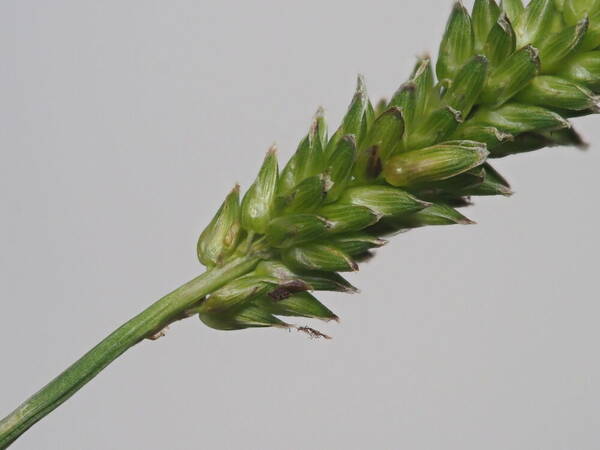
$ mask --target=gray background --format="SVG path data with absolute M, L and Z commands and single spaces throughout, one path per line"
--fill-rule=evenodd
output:
M 450 6 L 450 1 L 267 1 L 3 0 L 0 4 L 0 284 L 2 291 L 0 322 L 0 415 L 8 412 L 124 320 L 201 270 L 195 258 L 195 238 L 236 180 L 248 187 L 269 144 L 279 142 L 282 159 L 290 156 L 317 106 L 323 104 L 336 125 L 350 98 L 358 72 L 365 74 L 373 99 L 390 94 L 408 74 L 415 54 L 436 49 Z M 577 120 L 592 144 L 589 152 L 555 149 L 498 162 L 518 193 L 512 198 L 481 199 L 468 213 L 479 226 L 424 229 L 400 236 L 351 279 L 362 288 L 362 295 L 323 295 L 343 320 L 340 325 L 319 325 L 335 339 L 315 342 L 300 334 L 274 330 L 227 333 L 210 330 L 193 319 L 174 326 L 166 338 L 136 347 L 14 445 L 14 449 L 524 449 L 600 449 L 600 381 L 597 278 L 600 133 L 596 118 Z

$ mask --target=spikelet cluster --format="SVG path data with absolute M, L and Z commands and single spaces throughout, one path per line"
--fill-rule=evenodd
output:
M 289 326 L 280 318 L 290 316 L 332 320 L 338 317 L 314 296 L 315 291 L 351 292 L 355 290 L 338 272 L 355 271 L 371 252 L 385 243 L 382 237 L 404 230 L 431 225 L 469 224 L 473 223 L 455 208 L 468 205 L 472 196 L 511 195 L 509 184 L 492 166 L 489 160 L 555 146 L 584 146 L 568 119 L 597 112 L 600 89 L 600 0 L 532 0 L 525 6 L 521 0 L 477 0 L 470 14 L 460 2 L 454 4 L 441 44 L 435 70 L 430 58 L 419 59 L 408 81 L 401 85 L 389 101 L 383 100 L 373 107 L 361 77 L 344 120 L 334 133 L 329 135 L 322 111 L 318 111 L 306 137 L 280 172 L 274 148 L 269 151 L 255 181 L 241 199 L 238 187 L 232 191 L 198 241 L 198 257 L 210 269 L 251 251 L 261 255 L 261 260 L 253 271 L 233 281 L 206 298 L 198 309 L 201 321 L 216 329 L 231 330 L 252 327 Z

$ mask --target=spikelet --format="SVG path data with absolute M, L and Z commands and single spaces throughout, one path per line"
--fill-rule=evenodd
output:
M 338 317 L 308 291 L 357 291 L 338 272 L 352 271 L 384 243 L 382 236 L 424 226 L 474 223 L 455 208 L 469 204 L 468 197 L 512 194 L 509 184 L 492 166 L 489 160 L 555 146 L 585 146 L 580 136 L 572 129 L 568 118 L 597 112 L 600 89 L 600 0 L 532 0 L 525 6 L 521 0 L 476 0 L 471 15 L 459 1 L 454 5 L 441 43 L 435 73 L 430 58 L 419 59 L 408 81 L 402 84 L 390 99 L 371 106 L 364 80 L 359 76 L 356 91 L 340 127 L 329 138 L 322 110 L 318 111 L 306 137 L 279 175 L 275 150 L 269 151 L 257 178 L 240 203 L 235 188 L 198 241 L 199 260 L 210 269 L 259 247 L 264 260 L 252 271 L 208 296 L 199 309 L 201 321 L 214 328 L 228 330 L 256 327 L 289 326 L 278 317 L 296 316 L 332 320 Z

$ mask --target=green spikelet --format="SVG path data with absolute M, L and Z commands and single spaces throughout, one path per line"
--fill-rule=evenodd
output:
M 495 69 L 499 66 L 515 51 L 516 45 L 516 36 L 513 28 L 509 21 L 508 17 L 506 13 L 502 13 L 495 25 L 493 25 L 488 35 L 485 43 L 483 52 L 488 59 L 491 67 Z
M 404 132 L 404 121 L 402 108 L 392 107 L 384 112 L 375 119 L 363 144 L 365 148 L 377 147 L 380 158 L 384 161 L 399 148 Z
M 465 62 L 473 55 L 474 49 L 474 35 L 470 17 L 467 11 L 461 2 L 455 2 L 452 12 L 447 24 L 446 30 L 439 49 L 439 56 L 436 68 L 438 79 L 452 79 Z
M 434 75 L 431 60 L 428 56 L 423 58 L 419 59 L 411 76 L 411 80 L 415 87 L 415 98 L 416 102 L 414 111 L 412 115 L 413 123 L 422 120 L 435 100 L 436 93 L 434 90 Z
M 474 48 L 476 53 L 482 52 L 484 48 L 491 30 L 496 23 L 500 15 L 500 7 L 492 0 L 476 0 L 473 7 L 472 16 L 472 23 L 475 42 Z
M 457 129 L 464 121 L 463 117 L 460 111 L 450 106 L 443 106 L 434 110 L 425 118 L 421 122 L 413 131 L 407 141 L 406 150 L 418 149 L 430 146 L 447 138 L 454 133 Z
M 595 109 L 597 108 L 598 98 L 593 92 L 586 88 L 568 80 L 554 76 L 539 76 L 534 80 L 521 92 L 517 98 L 521 102 L 549 108 L 555 108 L 576 111 Z
M 595 92 L 600 92 L 600 51 L 593 51 L 581 53 L 569 59 L 567 63 L 557 72 L 557 76 L 564 78 Z
M 496 107 L 500 106 L 509 100 L 517 93 L 526 87 L 535 77 L 538 73 L 540 64 L 538 50 L 531 46 L 527 46 L 512 54 L 491 73 L 484 91 L 481 98 L 482 103 L 490 104 Z
M 232 254 L 238 244 L 241 230 L 240 217 L 239 194 L 239 186 L 236 186 L 227 197 L 207 228 L 203 231 L 199 238 L 197 245 L 197 254 L 201 263 L 208 267 L 212 267 L 216 265 L 222 264 L 227 257 Z
M 525 8 L 522 0 L 501 0 L 501 7 L 503 11 L 504 11 L 511 22 L 516 23 L 521 17 Z
M 401 154 L 391 159 L 385 167 L 385 178 L 388 183 L 394 186 L 403 187 L 417 186 L 454 177 L 484 163 L 489 153 L 485 144 L 473 141 L 453 141 L 438 145 Z
M 331 185 L 328 190 L 326 200 L 329 202 L 335 202 L 344 191 L 350 182 L 353 169 L 355 162 L 357 149 L 356 148 L 356 141 L 353 135 L 349 135 L 343 137 L 337 144 L 328 159 L 326 169 Z
M 256 303 L 263 309 L 274 315 L 285 316 L 313 318 L 327 321 L 334 320 L 338 320 L 337 316 L 311 294 L 307 292 L 300 292 L 291 294 L 287 297 L 281 299 L 266 295 L 259 299 Z
M 485 86 L 487 77 L 488 61 L 485 56 L 477 56 L 468 62 L 460 69 L 452 83 L 443 97 L 443 102 L 454 109 L 460 112 L 462 118 L 468 116 Z
M 373 109 L 363 78 L 359 77 L 355 94 L 338 130 L 329 138 L 321 109 L 317 114 L 306 136 L 279 176 L 274 151 L 268 154 L 256 180 L 238 207 L 237 190 L 230 195 L 199 241 L 199 259 L 210 268 L 247 254 L 260 255 L 261 261 L 254 269 L 205 298 L 199 309 L 201 321 L 214 328 L 230 330 L 257 327 L 289 327 L 278 316 L 334 320 L 338 317 L 315 297 L 314 291 L 356 292 L 338 272 L 354 271 L 384 243 L 383 236 L 419 227 L 475 223 L 457 210 L 476 196 L 508 196 L 513 193 L 507 180 L 490 164 L 489 160 L 557 146 L 585 147 L 585 143 L 567 119 L 597 112 L 600 89 L 600 0 L 533 0 L 526 4 L 519 0 L 476 0 L 471 15 L 459 1 L 453 6 L 439 50 L 434 72 L 430 57 L 419 58 L 410 76 L 388 101 L 382 100 Z
M 531 0 L 521 14 L 513 20 L 517 37 L 518 47 L 530 44 L 537 45 L 541 42 L 544 36 L 552 27 L 553 20 L 558 16 L 553 0 Z
M 278 176 L 278 168 L 275 148 L 273 147 L 268 152 L 262 167 L 260 170 L 256 180 L 245 195 L 242 202 L 241 209 L 241 225 L 247 230 L 255 232 L 260 234 L 264 234 L 273 213 L 274 201 L 277 190 Z
M 554 34 L 541 44 L 539 48 L 542 73 L 549 74 L 554 72 L 559 68 L 559 64 L 565 60 L 580 44 L 588 29 L 589 23 L 587 16 L 577 24 L 566 28 L 562 31 Z

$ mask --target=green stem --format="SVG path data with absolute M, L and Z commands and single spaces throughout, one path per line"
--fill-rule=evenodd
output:
M 260 259 L 252 255 L 233 260 L 224 266 L 210 270 L 183 285 L 161 299 L 117 329 L 57 377 L 22 404 L 0 422 L 0 450 L 5 449 L 29 428 L 59 406 L 129 348 L 160 331 L 169 324 L 186 316 L 186 311 L 205 296 L 232 280 L 252 270 Z

